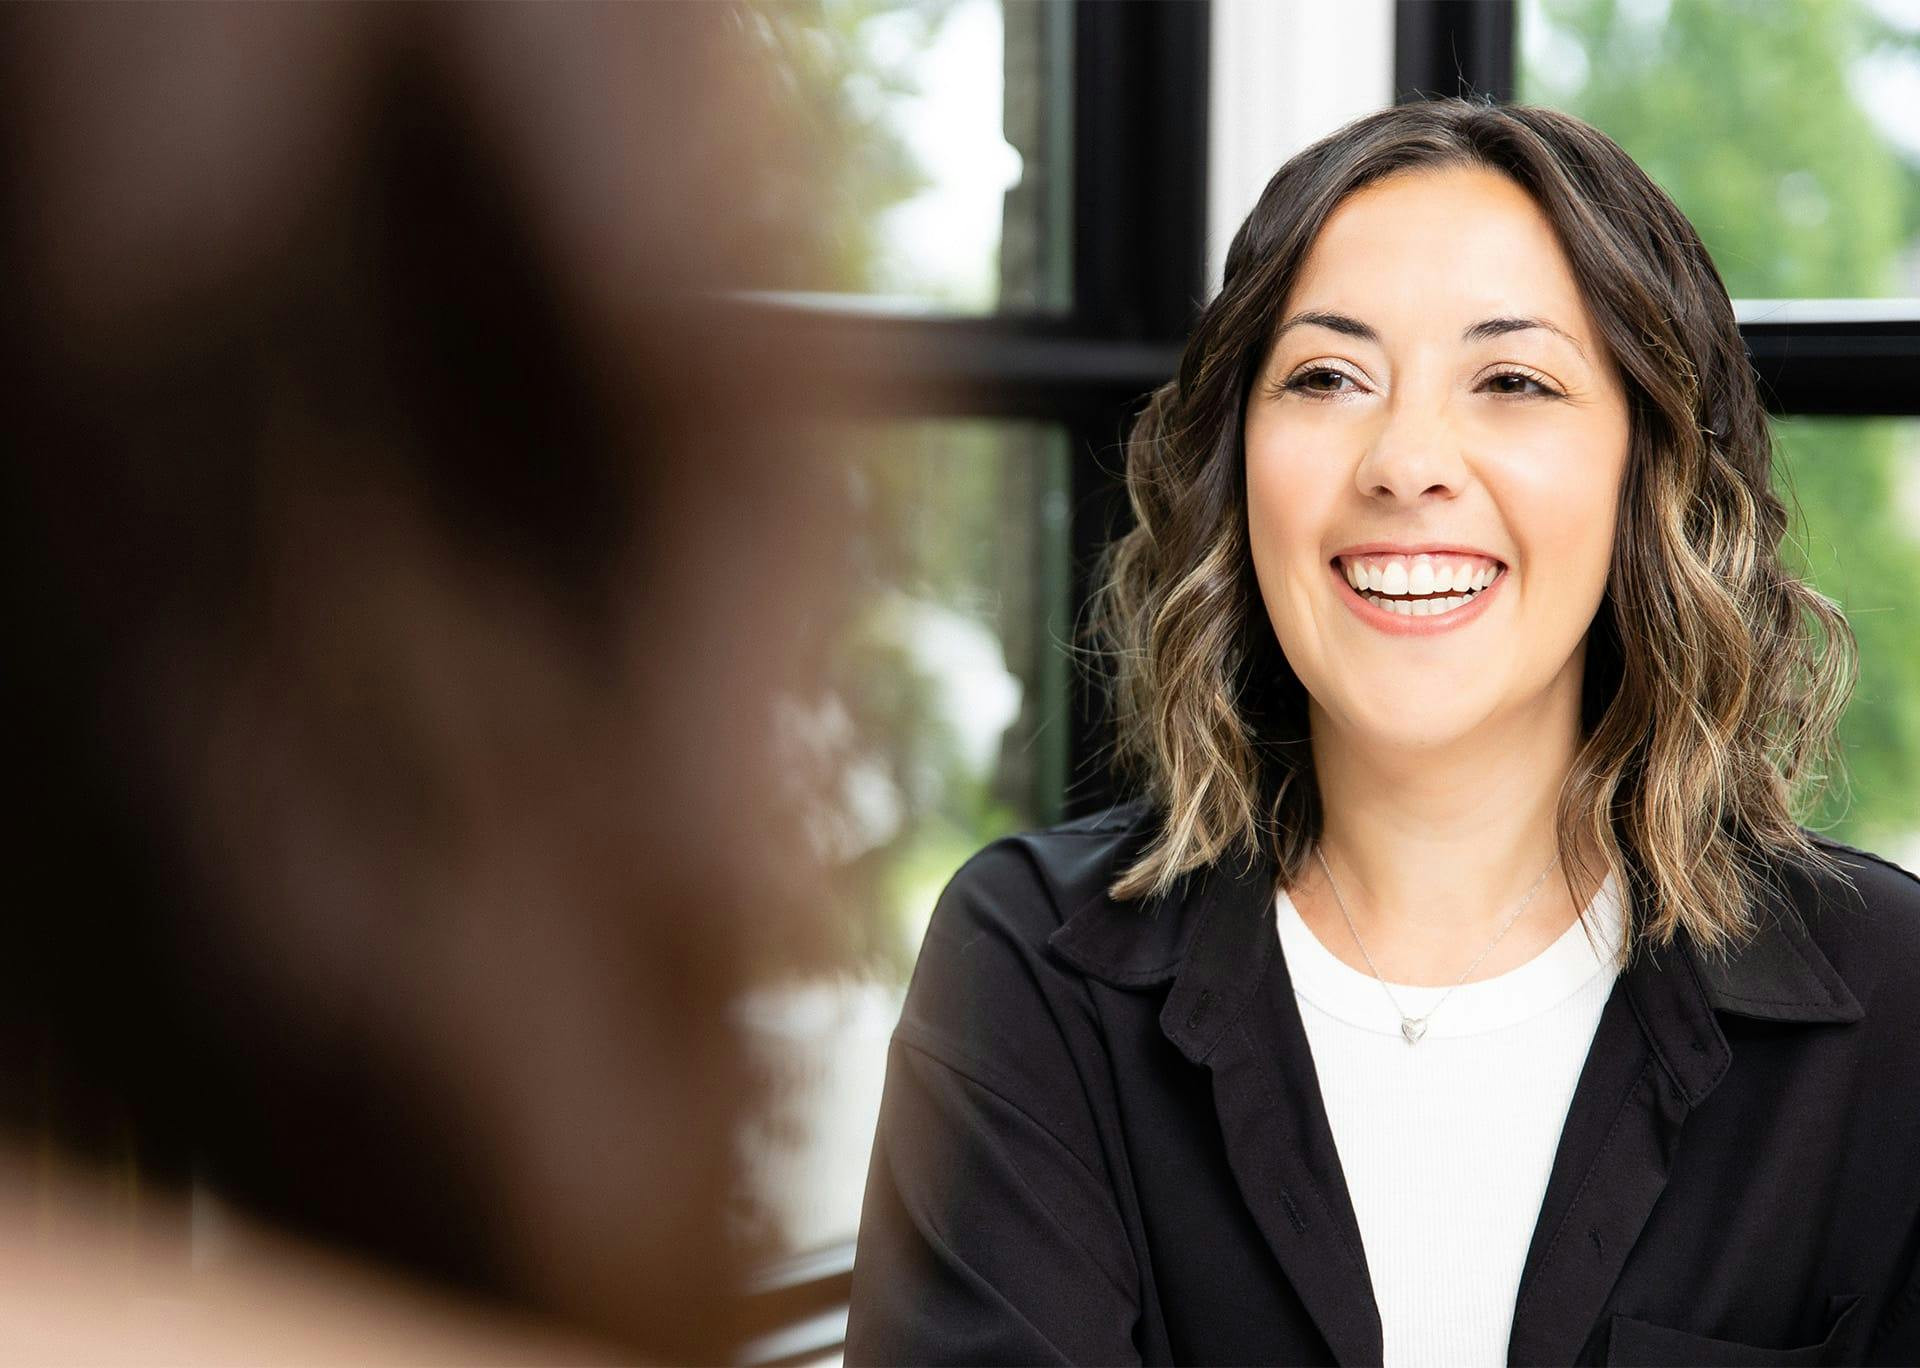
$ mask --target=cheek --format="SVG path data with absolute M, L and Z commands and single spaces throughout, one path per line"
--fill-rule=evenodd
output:
M 1527 572 L 1523 579 L 1532 599 L 1543 600 L 1558 614 L 1590 618 L 1604 590 L 1615 537 L 1619 493 L 1625 465 L 1624 436 L 1615 450 L 1610 444 L 1570 443 L 1559 448 L 1560 458 L 1515 463 L 1503 474 L 1503 518 L 1514 534 Z
M 1276 441 L 1273 434 L 1249 431 L 1246 446 L 1246 480 L 1249 544 L 1256 573 L 1270 612 L 1279 617 L 1288 613 L 1287 599 L 1299 596 L 1301 578 L 1317 567 L 1328 510 L 1338 491 L 1337 463 L 1304 458 L 1299 448 Z

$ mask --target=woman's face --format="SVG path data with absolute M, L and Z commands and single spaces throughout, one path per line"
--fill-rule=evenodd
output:
M 1347 197 L 1323 226 L 1277 319 L 1278 334 L 1250 393 L 1244 424 L 1249 528 L 1258 585 L 1281 648 L 1327 722 L 1372 740 L 1428 749 L 1556 701 L 1578 710 L 1585 637 L 1605 587 L 1630 434 L 1626 397 L 1551 225 L 1524 189 L 1493 170 L 1448 168 L 1398 174 Z

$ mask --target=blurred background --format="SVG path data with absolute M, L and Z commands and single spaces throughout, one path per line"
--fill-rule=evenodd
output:
M 83 516 L 72 546 L 119 555 L 118 514 L 216 543 L 231 490 L 219 460 L 171 495 L 130 456 L 110 488 L 89 473 L 86 451 L 152 453 L 145 421 L 177 383 L 202 396 L 211 431 L 256 452 L 319 529 L 268 603 L 288 648 L 370 654 L 344 681 L 300 658 L 269 680 L 261 717 L 316 688 L 337 733 L 365 740 L 339 825 L 372 845 L 283 905 L 264 894 L 302 804 L 217 780 L 276 760 L 272 728 L 211 729 L 213 788 L 163 805 L 224 822 L 197 835 L 258 919 L 235 945 L 307 916 L 299 974 L 267 955 L 254 1016 L 227 1012 L 233 964 L 194 958 L 192 1020 L 218 1028 L 226 1053 L 178 1054 L 141 996 L 148 943 L 135 935 L 105 978 L 80 959 L 0 1060 L 0 1101 L 31 1139 L 11 1152 L 42 1231 L 62 1094 L 31 1031 L 74 1029 L 60 1003 L 115 1003 L 100 1057 L 125 1063 L 127 1038 L 158 1041 L 125 1076 L 165 1098 L 85 1115 L 110 1233 L 165 1226 L 201 1268 L 235 1246 L 234 1211 L 673 1361 L 836 1364 L 887 1042 L 936 895 L 965 858 L 996 837 L 1115 802 L 1100 674 L 1079 636 L 1098 550 L 1127 526 L 1120 439 L 1145 394 L 1168 377 L 1238 224 L 1282 161 L 1351 118 L 1396 102 L 1467 93 L 1565 108 L 1618 139 L 1694 220 L 1725 277 L 1776 422 L 1779 488 L 1796 512 L 1788 560 L 1849 613 L 1863 669 L 1841 736 L 1848 781 L 1808 824 L 1920 868 L 1920 0 L 719 0 L 602 7 L 419 10 L 150 10 L 91 7 L 87 34 L 12 15 L 2 91 L 14 151 L 53 188 L 135 186 L 103 231 L 32 235 L 58 215 L 16 181 L 5 240 L 35 323 L 7 335 L 42 457 L 23 466 L 19 545 L 68 546 L 42 515 L 57 504 Z M 411 1073 L 365 1085 L 336 1016 L 421 1040 L 426 1076 L 452 1075 L 487 1162 L 422 1104 L 426 1145 L 381 1129 Z M 346 339 L 383 338 L 417 367 L 365 402 L 383 352 L 311 351 L 283 302 L 243 329 L 272 265 L 231 287 L 234 243 L 266 261 L 304 261 L 297 299 Z M 246 1122 L 220 1164 L 191 1154 L 194 1128 L 235 1121 L 235 1094 L 167 1091 L 200 1076 L 293 1091 L 324 1066 L 350 1101 L 316 1134 L 311 1107 Z M 274 423 L 222 424 L 223 385 L 276 388 L 316 364 L 337 387 L 294 460 Z M 204 210 L 213 226 L 168 307 L 193 326 L 114 323 L 156 276 L 127 263 Z M 224 188 L 248 167 L 321 225 L 307 259 Z M 400 689 L 429 700 L 419 793 L 388 810 L 386 723 L 419 741 Z M 416 891 L 379 887 L 413 821 L 458 835 Z M 49 567 L 23 552 L 17 624 L 64 648 L 87 633 L 36 600 Z M 418 461 L 334 463 L 346 421 L 421 444 Z M 166 556 L 150 547 L 72 601 L 127 604 Z M 21 897 L 77 899 L 67 879 L 91 854 L 54 849 Z M 520 470 L 515 445 L 529 433 L 594 455 Z M 391 484 L 402 516 L 384 541 L 354 497 Z M 279 1053 L 296 985 L 329 1017 Z M 415 564 L 421 524 L 459 534 L 461 558 Z M 70 683 L 57 670 L 20 688 L 33 718 Z M 31 924 L 13 958 L 16 989 L 41 974 Z M 122 924 L 109 916 L 64 936 L 94 953 Z M 429 926 L 392 969 L 392 917 Z M 105 790 L 79 770 L 53 796 L 91 803 Z M 417 356 L 403 326 L 408 309 L 435 320 Z M 107 749 L 116 785 L 152 760 Z M 398 616 L 356 616 L 404 581 Z M 680 1051 L 724 1017 L 730 1043 Z M 580 427 L 547 422 L 615 396 Z M 178 156 L 207 182 L 154 174 Z M 588 358 L 581 389 L 552 355 Z M 329 119 L 258 119 L 309 104 Z M 594 969 L 643 965 L 611 986 Z
M 1860 641 L 1863 675 L 1841 732 L 1849 786 L 1806 820 L 1833 835 L 1920 869 L 1920 258 L 1920 2 L 1899 0 L 1221 0 L 1205 3 L 1080 5 L 1046 0 L 827 0 L 754 6 L 796 112 L 838 149 L 834 269 L 765 302 L 795 312 L 848 362 L 880 382 L 926 381 L 921 402 L 849 434 L 845 477 L 860 514 L 858 624 L 845 643 L 842 687 L 809 718 L 810 736 L 843 760 L 828 807 L 853 960 L 834 978 L 755 1002 L 751 1022 L 791 1062 L 783 1130 L 759 1136 L 755 1168 L 786 1262 L 768 1275 L 820 1314 L 761 1350 L 833 1361 L 886 1045 L 922 930 L 942 884 L 971 852 L 1000 834 L 1095 809 L 1111 800 L 1092 662 L 1072 649 L 1094 551 L 1125 524 L 1119 437 L 1142 395 L 1170 374 L 1194 306 L 1216 287 L 1227 242 L 1269 176 L 1292 153 L 1351 118 L 1398 101 L 1471 92 L 1561 108 L 1594 123 L 1622 144 L 1691 216 L 1724 275 L 1776 418 L 1778 486 L 1796 512 L 1788 560 L 1846 609 Z

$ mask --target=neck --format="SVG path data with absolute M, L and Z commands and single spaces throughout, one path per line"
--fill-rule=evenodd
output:
M 1324 817 L 1321 845 L 1346 909 L 1371 947 L 1376 940 L 1444 948 L 1483 940 L 1499 931 L 1546 870 L 1548 874 L 1517 921 L 1544 929 L 1570 924 L 1593 889 L 1566 890 L 1567 871 L 1553 863 L 1557 848 L 1555 817 L 1558 799 L 1579 748 L 1577 692 L 1439 747 L 1387 746 L 1356 736 L 1311 703 L 1312 747 Z M 1325 883 L 1318 860 L 1312 860 L 1304 882 L 1311 886 Z

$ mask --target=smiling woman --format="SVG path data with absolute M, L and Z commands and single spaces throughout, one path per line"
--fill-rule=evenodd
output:
M 1920 1072 L 1920 880 L 1798 823 L 1856 669 L 1850 630 L 1834 605 L 1783 570 L 1769 431 L 1725 288 L 1689 222 L 1619 147 L 1582 122 L 1544 109 L 1439 101 L 1387 109 L 1352 123 L 1282 166 L 1232 242 L 1223 285 L 1130 437 L 1127 479 L 1138 525 L 1110 549 L 1098 620 L 1115 650 L 1121 747 L 1138 795 L 1104 814 L 995 842 L 955 874 L 934 914 L 892 1048 L 855 1269 L 848 1362 L 1895 1363 L 1920 1359 L 1920 1140 L 1905 1089 Z
M 1302 685 L 1326 820 L 1319 844 L 1359 868 L 1357 882 L 1373 895 L 1357 915 L 1401 982 L 1450 982 L 1480 923 L 1492 928 L 1552 849 L 1549 802 L 1575 761 L 1589 629 L 1604 599 L 1629 448 L 1629 401 L 1548 217 L 1511 177 L 1480 165 L 1399 172 L 1352 194 L 1329 216 L 1290 287 L 1275 341 L 1250 390 L 1244 425 L 1248 534 L 1261 600 L 1288 666 Z M 1489 953 L 1483 975 L 1525 963 L 1570 926 L 1594 890 L 1554 890 Z M 1350 964 L 1367 971 L 1323 886 L 1293 887 L 1298 912 Z M 1437 908 L 1426 892 L 1437 871 L 1454 887 L 1485 890 L 1456 908 Z M 1410 673 L 1418 680 L 1419 706 L 1379 682 Z

